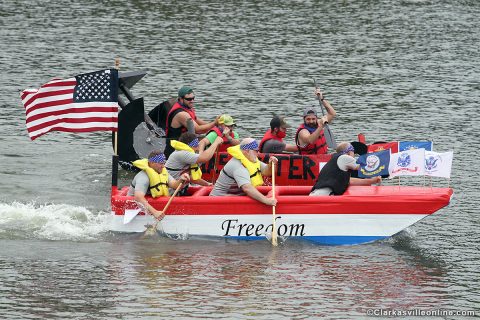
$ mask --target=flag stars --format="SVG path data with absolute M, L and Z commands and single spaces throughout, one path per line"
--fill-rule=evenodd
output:
M 83 102 L 92 100 L 97 101 L 108 101 L 112 99 L 111 90 L 110 86 L 112 85 L 111 81 L 113 78 L 110 73 L 110 69 L 109 72 L 103 71 L 80 76 L 77 76 L 77 86 L 75 87 L 74 98 L 78 100 Z

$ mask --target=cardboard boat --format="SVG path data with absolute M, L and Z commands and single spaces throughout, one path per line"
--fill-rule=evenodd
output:
M 411 187 L 405 186 L 350 186 L 343 196 L 316 197 L 308 195 L 312 187 L 306 186 L 277 186 L 275 191 L 278 202 L 276 209 L 276 224 L 278 236 L 290 239 L 302 239 L 325 245 L 350 245 L 366 243 L 390 237 L 448 205 L 454 191 L 450 188 Z M 264 239 L 272 232 L 272 207 L 260 203 L 246 196 L 233 196 L 215 197 L 209 196 L 212 187 L 190 188 L 189 195 L 174 198 L 165 217 L 160 223 L 159 231 L 166 234 L 181 235 L 186 237 L 199 236 L 247 240 Z M 155 222 L 151 215 L 146 214 L 138 207 L 133 198 L 127 195 L 128 186 L 119 190 L 114 185 L 111 200 L 112 212 L 110 230 L 120 232 L 144 232 L 147 225 Z M 169 197 L 163 197 L 154 199 L 149 197 L 148 202 L 157 209 L 162 210 Z M 263 186 L 258 188 L 264 195 L 271 196 L 271 187 Z

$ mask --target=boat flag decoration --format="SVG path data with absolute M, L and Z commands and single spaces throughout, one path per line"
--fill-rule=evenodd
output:
M 399 144 L 399 152 L 401 152 L 407 150 L 415 149 L 419 149 L 423 148 L 427 151 L 432 151 L 433 149 L 433 142 L 431 141 L 400 141 Z
M 452 165 L 453 159 L 453 151 L 443 152 L 445 153 L 439 153 L 431 151 L 425 151 L 425 174 L 429 176 L 448 178 L 450 178 L 451 174 Z
M 391 153 L 397 153 L 399 149 L 398 146 L 398 141 L 392 141 L 394 142 L 380 143 L 373 144 L 368 146 L 368 153 L 372 153 L 384 150 L 391 150 Z
M 66 79 L 54 79 L 43 85 L 38 89 L 26 89 L 20 94 L 26 113 L 26 125 L 31 141 L 51 131 L 78 132 L 107 131 L 117 131 L 118 125 L 118 69 L 108 69 L 79 75 Z
M 422 149 L 414 149 L 408 150 L 393 154 L 391 154 L 390 165 L 389 169 L 390 177 L 391 178 L 398 176 L 423 176 L 425 173 L 425 168 L 424 164 L 425 158 L 425 149 L 421 148 Z
M 370 178 L 370 177 L 387 175 L 389 174 L 390 154 L 390 149 L 385 150 L 373 153 L 369 153 L 362 155 L 357 159 L 357 163 L 361 165 L 358 171 L 358 177 L 361 178 Z

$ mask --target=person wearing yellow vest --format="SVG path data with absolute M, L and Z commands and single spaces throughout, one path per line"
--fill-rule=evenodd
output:
M 278 200 L 266 197 L 255 188 L 263 184 L 263 176 L 271 176 L 272 170 L 272 162 L 278 163 L 278 158 L 270 156 L 268 165 L 258 160 L 257 156 L 259 146 L 256 140 L 252 138 L 246 138 L 241 141 L 240 145 L 230 147 L 226 150 L 232 157 L 222 169 L 213 189 L 209 196 L 245 195 L 267 205 L 275 206 Z
M 205 186 L 212 185 L 203 179 L 202 178 L 202 172 L 200 168 L 200 165 L 210 160 L 213 156 L 217 148 L 223 141 L 222 137 L 217 137 L 213 143 L 213 148 L 209 148 L 201 153 L 197 153 L 199 144 L 197 136 L 191 133 L 185 132 L 180 136 L 178 141 L 174 140 L 170 141 L 171 145 L 175 151 L 169 157 L 165 165 L 168 172 L 173 178 L 177 179 L 182 173 L 189 173 L 191 183 Z M 183 195 L 185 193 L 186 189 L 180 192 L 179 195 Z
M 134 196 L 135 200 L 143 205 L 147 209 L 149 213 L 153 215 L 160 221 L 164 216 L 164 213 L 150 205 L 146 197 L 147 194 L 155 198 L 163 196 L 169 196 L 169 187 L 174 189 L 178 187 L 179 185 L 189 181 L 189 174 L 182 174 L 177 181 L 169 175 L 165 167 L 166 158 L 164 154 L 159 151 L 152 151 L 147 159 L 140 159 L 133 162 L 134 166 L 142 170 L 133 179 L 129 189 L 127 195 Z

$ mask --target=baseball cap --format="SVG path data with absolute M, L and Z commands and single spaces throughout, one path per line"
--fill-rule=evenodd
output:
M 227 126 L 230 126 L 235 124 L 234 120 L 233 119 L 230 115 L 226 114 L 224 114 L 219 118 L 218 122 L 219 124 L 223 124 Z
M 193 89 L 191 87 L 187 86 L 183 86 L 183 87 L 179 89 L 178 93 L 178 97 L 181 98 L 182 98 L 186 95 L 193 92 Z
M 303 117 L 305 117 L 310 114 L 312 114 L 316 116 L 317 116 L 317 113 L 314 107 L 312 106 L 304 108 Z
M 270 126 L 272 130 L 279 127 L 287 128 L 292 127 L 285 121 L 285 117 L 281 116 L 274 116 L 270 122 Z

